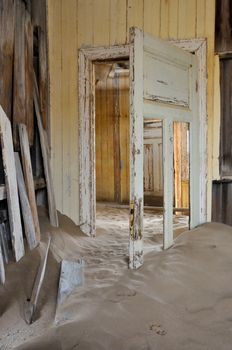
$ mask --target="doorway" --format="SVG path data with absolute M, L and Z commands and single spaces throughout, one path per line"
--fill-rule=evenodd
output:
M 173 204 L 172 200 L 174 188 L 173 183 L 173 121 L 189 122 L 190 195 L 191 227 L 195 227 L 201 221 L 200 217 L 205 210 L 205 198 L 200 197 L 201 190 L 199 184 L 200 171 L 194 168 L 198 165 L 203 169 L 202 162 L 203 158 L 199 154 L 199 144 L 204 141 L 198 128 L 202 121 L 198 112 L 203 110 L 197 107 L 197 100 L 195 96 L 198 90 L 203 89 L 200 80 L 196 85 L 197 73 L 196 64 L 188 63 L 197 61 L 193 56 L 185 54 L 182 50 L 175 49 L 169 44 L 146 35 L 135 27 L 131 31 L 131 44 L 119 47 L 80 49 L 79 66 L 80 78 L 79 83 L 80 111 L 80 224 L 84 233 L 95 236 L 96 193 L 95 154 L 95 115 L 91 106 L 95 99 L 93 91 L 93 65 L 95 61 L 129 59 L 130 63 L 130 190 L 130 267 L 137 268 L 142 265 L 143 255 L 143 246 L 142 242 L 143 228 L 143 170 L 141 166 L 143 162 L 143 120 L 154 119 L 162 119 L 163 131 L 163 180 L 164 194 L 163 198 L 164 204 L 164 249 L 170 247 L 173 243 Z M 176 90 L 173 99 L 173 107 L 170 103 L 169 95 L 170 91 L 169 86 L 174 78 Z M 182 80 L 180 87 L 174 77 L 176 67 Z M 171 74 L 167 80 L 159 76 L 166 69 Z M 153 64 L 161 61 L 162 70 Z M 193 84 L 189 91 L 189 81 Z M 150 70 L 151 74 L 146 73 L 146 69 Z M 154 85 L 151 79 L 156 79 Z M 156 94 L 161 91 L 161 95 Z

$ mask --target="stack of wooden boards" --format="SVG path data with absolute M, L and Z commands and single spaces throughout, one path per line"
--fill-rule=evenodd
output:
M 48 97 L 48 60 L 47 47 L 46 0 L 0 0 L 0 98 L 0 104 L 11 122 L 13 137 L 14 149 L 19 150 L 18 124 L 23 122 L 27 127 L 28 136 L 30 146 L 32 146 L 34 141 L 34 133 L 35 129 L 34 124 L 33 97 L 33 68 L 35 68 L 38 76 L 38 83 L 40 94 L 39 102 L 43 127 L 48 128 L 48 112 L 49 108 Z
M 25 254 L 22 226 L 19 201 L 20 200 L 24 230 L 27 242 L 30 249 L 34 249 L 39 244 L 40 238 L 40 230 L 36 202 L 35 193 L 28 136 L 26 127 L 23 123 L 18 125 L 21 160 L 19 153 L 14 152 L 11 123 L 0 105 L 0 137 L 5 177 L 5 181 L 7 200 L 8 213 L 13 255 L 17 263 Z M 58 227 L 58 220 L 55 202 L 54 191 L 51 176 L 51 170 L 50 161 L 48 153 L 48 144 L 46 135 L 42 125 L 39 103 L 39 95 L 36 78 L 34 73 L 34 86 L 33 93 L 37 124 L 39 132 L 41 149 L 47 190 L 48 205 L 50 221 L 51 225 Z M 4 262 L 8 263 L 9 259 L 8 242 L 5 231 L 0 229 L 1 242 L 0 247 L 0 283 L 5 283 L 5 273 Z

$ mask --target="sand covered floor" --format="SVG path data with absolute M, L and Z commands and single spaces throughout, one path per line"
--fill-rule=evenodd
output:
M 48 265 L 36 321 L 30 326 L 26 324 L 23 318 L 23 303 L 30 294 L 34 276 L 39 260 L 39 249 L 29 253 L 19 264 L 10 264 L 7 269 L 7 284 L 0 288 L 0 350 L 14 349 L 85 350 L 165 350 L 232 349 L 232 344 L 232 228 L 221 224 L 210 223 L 178 236 L 173 247 L 165 252 L 157 248 L 157 243 L 150 231 L 145 238 L 145 254 L 143 267 L 136 271 L 127 270 L 128 228 L 123 219 L 120 225 L 115 218 L 124 216 L 123 211 L 116 212 L 110 209 L 111 217 L 110 225 L 100 212 L 98 216 L 98 229 L 96 239 L 84 237 L 75 226 L 65 216 L 60 216 L 60 229 L 51 229 L 43 212 L 41 218 L 41 225 L 44 236 L 49 231 L 53 239 L 49 256 Z M 56 312 L 57 287 L 59 275 L 59 262 L 63 258 L 73 260 L 83 258 L 85 262 L 85 285 L 77 288 Z M 185 225 L 185 217 L 175 222 L 179 230 Z M 42 242 L 40 250 L 44 247 Z

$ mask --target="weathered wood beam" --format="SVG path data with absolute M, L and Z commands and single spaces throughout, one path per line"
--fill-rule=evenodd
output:
M 28 137 L 26 125 L 22 124 L 18 124 L 19 133 L 20 145 L 22 160 L 24 176 L 27 193 L 33 218 L 34 226 L 35 226 L 36 238 L 39 243 L 40 240 L 40 229 L 37 208 L 35 194 L 35 189 L 34 185 L 32 169 L 30 153 Z
M 0 284 L 4 284 L 5 282 L 5 269 L 4 265 L 3 254 L 1 244 L 0 245 Z
M 49 250 L 51 241 L 51 237 L 49 236 L 47 245 L 45 253 L 43 258 L 42 258 L 34 283 L 30 300 L 25 311 L 25 315 L 26 321 L 29 325 L 33 322 L 38 301 L 40 293 L 44 279 L 46 268 Z
M 20 200 L 23 219 L 24 225 L 25 233 L 30 250 L 34 249 L 38 244 L 38 242 L 36 238 L 35 227 L 34 225 L 32 213 L 29 201 L 27 195 L 26 188 L 23 176 L 21 164 L 20 160 L 19 155 L 16 151 L 15 153 L 15 160 L 17 179 L 19 194 Z
M 8 246 L 7 238 L 6 227 L 4 222 L 3 221 L 0 225 L 0 241 L 2 246 L 2 250 L 4 257 L 5 262 L 6 264 L 8 263 L 10 258 L 10 254 Z
M 0 0 L 0 34 L 1 32 L 0 39 L 0 78 L 0 103 L 2 107 L 9 119 L 13 118 L 12 117 L 12 110 L 13 74 L 13 68 L 14 46 L 14 36 L 15 14 L 15 4 L 14 0 Z
M 24 248 L 21 221 L 19 203 L 16 173 L 14 157 L 14 153 L 12 136 L 11 125 L 9 120 L 0 105 L 0 132 L 2 151 L 3 161 L 5 176 L 6 190 L 9 219 L 11 234 L 12 244 L 16 261 L 20 260 L 24 254 Z
M 34 102 L 36 113 L 37 123 L 40 137 L 40 141 L 43 160 L 45 177 L 46 180 L 47 190 L 48 205 L 50 222 L 52 226 L 59 227 L 58 218 L 56 207 L 54 189 L 52 179 L 51 170 L 51 166 L 49 157 L 48 152 L 48 144 L 47 139 L 45 135 L 45 130 L 43 129 L 40 110 L 39 103 L 39 93 L 35 74 L 34 72 L 34 92 L 33 90 L 34 98 Z

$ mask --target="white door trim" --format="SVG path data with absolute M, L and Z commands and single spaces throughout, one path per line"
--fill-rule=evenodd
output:
M 107 60 L 119 58 L 129 58 L 130 50 L 130 45 L 123 45 L 121 46 L 101 47 L 81 48 L 79 51 L 79 166 L 80 204 L 80 212 L 79 216 L 80 220 L 80 227 L 83 232 L 90 236 L 95 236 L 96 196 L 96 180 L 95 157 L 95 106 L 94 70 L 93 67 L 94 61 L 101 60 Z
M 208 160 L 207 139 L 207 78 L 207 43 L 206 39 L 186 39 L 182 40 L 175 40 L 169 41 L 178 47 L 195 54 L 197 58 L 198 64 L 198 93 L 199 97 L 198 106 L 198 111 L 200 123 L 199 136 L 200 164 L 200 201 L 199 205 L 200 211 L 200 223 L 203 223 L 207 221 L 207 164 Z
M 80 207 L 80 226 L 83 232 L 91 236 L 95 236 L 96 193 L 95 156 L 95 125 L 94 96 L 94 76 L 93 65 L 94 61 L 121 58 L 130 58 L 130 45 L 122 45 L 120 46 L 88 48 L 83 48 L 79 50 L 79 161 Z M 194 52 L 198 61 L 198 85 L 199 99 L 198 110 L 200 122 L 200 201 L 199 205 L 200 209 L 200 223 L 206 222 L 207 214 L 207 125 L 207 67 L 206 63 L 207 51 L 205 39 L 193 39 L 189 40 L 184 40 L 172 41 L 173 44 L 190 52 Z M 144 107 L 149 109 L 149 103 Z M 161 115 L 159 112 L 159 119 Z

